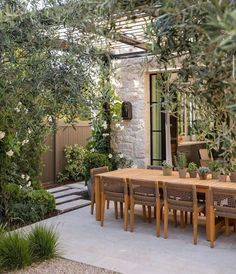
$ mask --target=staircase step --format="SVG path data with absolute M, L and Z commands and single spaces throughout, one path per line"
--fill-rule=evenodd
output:
M 51 194 L 63 191 L 70 189 L 72 188 L 70 187 L 65 186 L 61 186 L 59 187 L 53 188 L 46 190 L 51 193 Z
M 56 199 L 56 205 L 61 205 L 59 204 L 67 203 L 72 201 L 77 200 L 83 197 L 80 195 L 73 195 L 75 194 L 67 196 L 66 196 L 59 198 Z
M 66 196 L 72 195 L 75 194 L 79 194 L 80 191 L 77 189 L 68 189 L 66 190 L 54 193 L 52 193 L 52 194 L 56 199 L 59 198 Z
M 78 199 L 80 200 L 77 200 L 66 203 L 61 204 L 56 206 L 56 210 L 60 211 L 59 212 L 59 213 L 63 213 L 73 210 L 83 207 L 90 205 L 91 203 L 90 201 L 82 199 Z

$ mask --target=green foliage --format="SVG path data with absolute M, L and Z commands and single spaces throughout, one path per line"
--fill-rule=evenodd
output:
M 2 212 L 4 212 L 3 217 L 4 215 L 4 220 L 8 221 L 12 224 L 24 223 L 25 224 L 35 222 L 40 220 L 46 217 L 55 207 L 55 200 L 53 196 L 45 190 L 34 190 L 31 188 L 21 188 L 17 185 L 12 183 L 4 185 L 3 196 L 3 205 Z
M 14 232 L 10 233 L 6 233 L 0 237 L 0 268 L 3 269 L 13 269 L 22 268 L 31 264 L 31 255 L 30 253 L 28 241 L 18 232 Z
M 87 152 L 86 149 L 76 144 L 70 146 L 66 146 L 64 150 L 66 161 L 66 163 L 64 171 L 58 176 L 58 180 L 56 180 L 60 183 L 66 180 L 75 180 L 73 181 L 79 180 L 84 177 L 83 176 L 85 167 L 84 166 L 84 160 L 86 152 Z
M 210 171 L 208 167 L 199 167 L 198 170 L 199 175 L 204 175 L 209 173 Z
M 218 172 L 220 170 L 221 164 L 218 160 L 215 160 L 209 163 L 209 167 L 210 171 L 214 172 Z
M 196 169 L 198 169 L 196 164 L 194 162 L 190 162 L 188 165 L 188 172 L 193 172 L 198 170 Z
M 29 234 L 28 237 L 29 247 L 34 261 L 44 260 L 54 258 L 58 256 L 58 236 L 57 234 L 52 227 L 48 227 L 40 225 L 36 225 Z
M 236 157 L 236 133 L 235 112 L 234 107 L 236 99 L 235 86 L 236 88 L 235 73 L 235 56 L 236 52 L 235 43 L 235 18 L 236 2 L 228 0 L 224 1 L 183 1 L 169 1 L 161 0 L 159 3 L 157 19 L 148 24 L 146 30 L 150 43 L 150 51 L 157 57 L 157 62 L 161 62 L 166 68 L 168 65 L 175 66 L 179 66 L 179 61 L 181 57 L 181 67 L 175 80 L 169 78 L 164 83 L 166 87 L 163 95 L 165 107 L 175 115 L 178 108 L 178 102 L 176 99 L 176 93 L 185 96 L 187 101 L 191 101 L 197 113 L 199 114 L 195 123 L 195 133 L 201 139 L 206 140 L 209 148 L 217 151 L 227 162 Z M 146 11 L 150 14 L 156 9 L 156 2 L 150 4 Z
M 176 157 L 177 163 L 177 165 L 179 169 L 183 169 L 187 167 L 187 159 L 185 154 L 180 152 L 177 153 L 177 159 Z
M 232 172 L 236 172 L 236 164 L 234 163 L 230 165 L 230 171 Z
M 173 168 L 172 164 L 167 161 L 163 161 L 162 165 L 163 169 L 172 169 Z
M 21 232 L 15 232 L 5 233 L 1 234 L 0 241 L 0 269 L 6 271 L 14 269 L 24 268 L 34 262 L 52 258 L 58 256 L 58 238 L 57 234 L 52 227 L 48 228 L 45 226 L 37 225 L 30 231 L 31 232 L 27 235 Z
M 89 180 L 90 176 L 90 169 L 104 166 L 108 166 L 109 169 L 111 169 L 111 164 L 107 155 L 105 154 L 94 152 L 90 152 L 88 151 L 85 156 L 84 163 L 84 169 L 85 167 L 84 173 L 84 177 L 86 182 Z

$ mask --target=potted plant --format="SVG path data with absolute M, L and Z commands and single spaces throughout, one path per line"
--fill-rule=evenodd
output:
M 217 160 L 215 160 L 209 163 L 209 168 L 211 172 L 212 176 L 212 179 L 219 179 L 220 171 L 220 162 Z
M 224 182 L 226 182 L 227 178 L 227 177 L 229 174 L 229 170 L 227 165 L 225 164 L 224 163 L 220 169 L 219 181 Z
M 207 167 L 199 167 L 198 172 L 200 180 L 206 180 L 207 178 L 207 176 L 209 172 L 209 168 Z
M 184 153 L 178 152 L 177 155 L 177 159 L 176 157 L 177 163 L 177 165 L 179 173 L 179 177 L 182 178 L 186 178 L 187 168 L 186 169 L 187 165 L 187 161 L 186 156 Z
M 171 176 L 172 174 L 172 168 L 173 168 L 172 164 L 165 160 L 165 162 L 164 160 L 162 164 L 163 174 L 165 176 Z
M 197 176 L 197 166 L 194 162 L 190 162 L 188 165 L 188 169 L 187 169 L 190 175 L 190 178 L 196 178 Z
M 231 182 L 236 182 L 236 163 L 232 163 L 234 164 L 231 164 L 230 169 L 230 178 Z

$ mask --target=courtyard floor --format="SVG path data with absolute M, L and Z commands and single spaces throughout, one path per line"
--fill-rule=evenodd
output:
M 142 222 L 141 211 L 137 206 L 135 221 L 135 230 L 133 233 L 124 231 L 122 227 L 123 223 L 123 219 L 115 219 L 112 205 L 110 210 L 106 210 L 105 221 L 104 227 L 100 227 L 100 223 L 95 221 L 95 217 L 90 214 L 90 207 L 88 206 L 46 220 L 42 222 L 55 227 L 59 233 L 62 257 L 79 262 L 123 273 L 132 274 L 151 273 L 162 274 L 166 273 L 179 274 L 231 274 L 236 272 L 236 233 L 232 233 L 228 238 L 221 233 L 217 239 L 215 248 L 211 249 L 208 242 L 205 239 L 205 229 L 204 225 L 199 225 L 198 243 L 195 247 L 192 243 L 192 227 L 189 225 L 183 229 L 179 227 L 175 228 L 171 221 L 169 227 L 169 237 L 166 241 L 162 236 L 158 239 L 155 235 L 155 230 L 154 219 L 151 224 Z

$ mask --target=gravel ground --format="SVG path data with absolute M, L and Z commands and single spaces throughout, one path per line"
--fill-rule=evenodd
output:
M 64 259 L 60 258 L 56 259 L 50 260 L 49 261 L 45 261 L 39 264 L 33 264 L 33 265 L 22 270 L 10 272 L 7 272 L 7 274 L 81 274 L 117 274 L 119 273 L 115 272 L 101 268 L 99 268 L 89 265 L 77 262 Z

